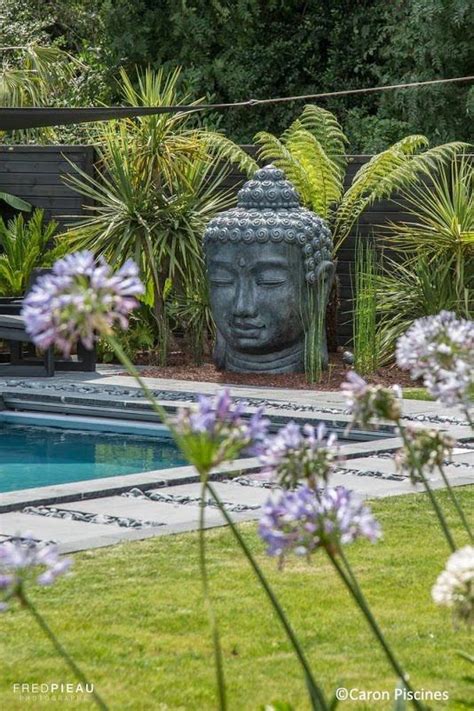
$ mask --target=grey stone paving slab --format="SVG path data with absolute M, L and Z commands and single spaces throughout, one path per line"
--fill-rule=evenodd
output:
M 242 486 L 238 484 L 226 483 L 213 483 L 213 487 L 223 502 L 248 505 L 261 505 L 268 497 L 268 489 L 263 489 L 255 487 Z M 167 487 L 159 492 L 178 496 L 182 495 L 199 498 L 201 491 L 200 484 L 189 484 L 181 486 Z
M 181 523 L 192 523 L 195 527 L 198 522 L 200 508 L 198 504 L 194 505 L 188 504 L 184 506 L 170 503 L 157 502 L 138 498 L 116 496 L 114 497 L 107 497 L 86 502 L 78 502 L 62 505 L 61 508 L 71 510 L 117 516 L 124 516 L 143 521 L 155 521 L 167 525 L 173 525 Z M 223 522 L 222 517 L 218 510 L 208 510 L 206 517 L 212 522 L 219 525 Z M 159 493 L 170 491 L 167 489 L 162 489 Z
M 469 464 L 473 467 L 473 475 L 474 473 L 474 450 L 463 450 L 461 449 L 457 450 L 455 449 L 453 453 L 453 458 L 452 456 L 453 461 L 458 462 L 465 462 Z
M 342 467 L 350 469 L 358 469 L 362 471 L 378 470 L 386 474 L 397 474 L 393 460 L 374 457 L 363 457 L 349 460 L 342 463 Z M 465 483 L 474 483 L 474 468 L 467 462 L 462 459 L 457 459 L 456 466 L 446 465 L 444 470 L 448 476 L 466 477 L 469 481 Z M 437 478 L 441 476 L 436 470 L 433 474 L 433 478 Z M 461 463 L 466 466 L 459 466 Z
M 103 535 L 109 536 L 111 532 L 111 527 L 106 525 L 84 523 L 77 521 L 65 521 L 60 519 L 50 518 L 19 512 L 11 512 L 0 515 L 0 534 L 4 535 L 13 536 L 30 531 L 34 537 L 43 540 L 50 540 L 60 542 L 70 542 L 78 539 L 83 540 Z

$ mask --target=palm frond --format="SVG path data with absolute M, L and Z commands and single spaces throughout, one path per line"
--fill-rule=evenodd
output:
M 344 133 L 340 124 L 334 114 L 316 105 L 306 105 L 297 121 L 299 125 L 296 129 L 302 128 L 311 133 L 320 144 L 323 150 L 339 168 L 343 176 L 347 164 L 346 147 L 349 141 Z M 291 134 L 291 126 L 289 130 Z

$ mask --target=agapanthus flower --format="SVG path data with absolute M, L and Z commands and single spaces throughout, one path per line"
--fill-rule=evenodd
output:
M 445 570 L 441 573 L 432 589 L 432 597 L 435 603 L 452 609 L 454 618 L 472 626 L 474 622 L 474 546 L 465 546 L 452 554 L 448 559 Z
M 466 406 L 472 400 L 474 385 L 474 321 L 458 319 L 453 312 L 443 311 L 437 315 L 418 319 L 398 341 L 396 351 L 397 366 L 410 371 L 412 379 L 423 378 L 423 382 L 429 393 L 436 399 L 448 406 L 460 404 Z
M 354 422 L 364 426 L 372 423 L 374 419 L 381 419 L 391 421 L 396 421 L 401 417 L 402 411 L 401 402 L 402 392 L 398 385 L 387 388 L 380 385 L 370 385 L 354 371 L 350 371 L 346 376 L 346 381 L 341 384 L 341 389 L 346 397 L 346 401 Z
M 267 545 L 267 554 L 282 557 L 291 550 L 299 555 L 308 555 L 323 547 L 336 554 L 339 546 L 350 543 L 359 538 L 363 537 L 375 542 L 381 535 L 380 527 L 368 507 L 361 503 L 354 493 L 342 487 L 330 488 L 318 491 L 304 484 L 293 490 L 276 489 L 263 507 L 259 527 L 259 534 Z
M 325 424 L 321 422 L 316 428 L 308 423 L 301 427 L 294 422 L 290 422 L 273 437 L 268 439 L 260 457 L 260 461 L 263 466 L 263 472 L 271 477 L 276 483 L 287 488 L 291 488 L 304 481 L 314 488 L 321 481 L 326 483 L 339 457 L 337 447 L 337 437 L 335 433 L 328 434 Z
M 242 404 L 233 402 L 228 390 L 226 389 L 217 394 L 215 398 L 200 396 L 196 408 L 184 408 L 179 410 L 175 419 L 171 421 L 171 428 L 178 445 L 188 460 L 203 475 L 209 474 L 210 470 L 225 461 L 229 461 L 241 454 L 252 456 L 259 452 L 267 434 L 269 422 L 263 415 L 263 408 L 260 408 L 248 418 L 244 418 Z
M 54 345 L 67 357 L 70 353 L 74 345 L 80 340 L 87 349 L 92 349 L 95 342 L 100 335 L 110 335 L 116 325 L 125 330 L 128 326 L 128 315 L 138 304 L 136 297 L 144 292 L 144 287 L 138 277 L 138 266 L 130 259 L 114 274 L 111 268 L 102 258 L 95 259 L 89 250 L 71 254 L 56 262 L 51 273 L 40 277 L 25 298 L 21 314 L 27 331 L 37 346 L 44 349 Z
M 35 581 L 38 585 L 47 586 L 53 584 L 57 577 L 65 573 L 71 567 L 71 560 L 59 557 L 57 545 L 37 543 L 29 532 L 20 537 L 0 544 L 0 597 L 4 599 L 0 604 L 0 610 L 7 609 L 7 601 L 13 598 L 20 593 L 24 585 L 28 582 Z
M 445 460 L 449 460 L 455 443 L 454 439 L 440 431 L 435 429 L 418 429 L 407 425 L 404 429 L 406 438 L 409 446 L 402 447 L 395 455 L 395 462 L 397 470 L 402 474 L 410 477 L 412 483 L 419 483 L 424 475 L 432 473 L 435 468 L 444 466 Z M 420 469 L 424 473 L 420 476 Z

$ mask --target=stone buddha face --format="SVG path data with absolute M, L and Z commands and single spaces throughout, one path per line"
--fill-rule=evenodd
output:
M 230 242 L 222 245 L 214 244 L 208 246 L 208 269 L 211 307 L 218 331 L 231 348 L 237 352 L 253 354 L 272 354 L 289 348 L 304 339 L 304 327 L 302 315 L 302 300 L 306 291 L 300 247 L 294 244 L 252 243 L 242 248 L 242 244 Z
M 230 371 L 280 373 L 301 372 L 304 368 L 304 354 L 305 336 L 310 316 L 319 306 L 324 313 L 334 270 L 331 254 L 332 243 L 329 230 L 317 215 L 301 207 L 294 187 L 286 180 L 282 171 L 271 165 L 257 171 L 253 179 L 247 182 L 239 193 L 237 208 L 222 213 L 210 221 L 205 233 L 204 242 L 211 308 L 217 328 L 217 341 L 214 357 L 217 366 Z M 324 363 L 327 353 L 324 338 L 320 345 Z

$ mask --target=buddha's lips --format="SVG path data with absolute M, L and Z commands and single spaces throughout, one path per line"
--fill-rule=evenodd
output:
M 235 321 L 235 320 L 231 322 L 231 327 L 233 331 L 240 334 L 249 336 L 253 332 L 257 332 L 264 328 L 264 324 L 260 323 L 255 324 L 251 322 L 245 321 Z

